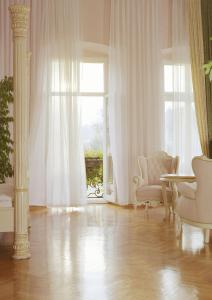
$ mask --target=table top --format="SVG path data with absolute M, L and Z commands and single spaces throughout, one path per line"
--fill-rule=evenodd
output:
M 196 177 L 194 175 L 178 174 L 163 174 L 160 176 L 160 180 L 162 181 L 177 182 L 184 182 L 182 181 L 188 182 L 192 182 L 196 181 Z

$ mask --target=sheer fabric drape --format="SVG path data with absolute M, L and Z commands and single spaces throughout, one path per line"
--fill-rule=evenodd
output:
M 65 0 L 59 1 L 53 0 L 37 1 L 32 1 L 32 24 L 31 28 L 32 34 L 32 52 L 31 117 L 30 169 L 30 203 L 36 205 L 59 206 L 76 206 L 84 204 L 86 198 L 85 169 L 82 144 L 81 143 L 80 114 L 77 96 L 78 81 L 79 49 L 78 51 L 79 39 L 78 1 L 72 0 Z
M 117 191 L 117 202 L 122 205 L 132 203 L 133 197 L 133 192 L 132 179 L 136 172 L 138 155 L 147 155 L 161 148 L 162 134 L 163 106 L 160 87 L 161 74 L 160 61 L 160 38 L 159 11 L 160 3 L 156 0 L 149 1 L 143 0 L 111 0 L 111 9 L 110 53 L 109 96 L 109 121 L 111 150 L 112 154 L 115 179 Z
M 195 111 L 193 88 L 191 72 L 191 66 L 189 46 L 188 26 L 186 16 L 186 2 L 183 0 L 174 0 L 172 5 L 172 46 L 170 56 L 171 58 L 169 62 L 171 68 L 169 82 L 170 84 L 168 92 L 170 96 L 169 100 L 165 104 L 166 113 L 165 114 L 165 130 L 166 134 L 165 139 L 165 147 L 168 152 L 174 155 L 180 155 L 180 165 L 179 170 L 184 173 L 192 173 L 191 163 L 192 157 L 201 153 Z

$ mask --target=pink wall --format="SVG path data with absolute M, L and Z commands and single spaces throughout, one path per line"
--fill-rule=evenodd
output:
M 82 39 L 84 41 L 108 45 L 109 43 L 110 18 L 110 0 L 80 0 L 80 19 Z
M 80 19 L 82 39 L 84 41 L 108 45 L 109 43 L 110 19 L 110 8 L 111 0 L 80 0 Z M 160 0 L 161 2 L 160 8 L 161 18 L 161 29 L 163 32 L 163 38 L 161 42 L 161 48 L 167 48 L 171 47 L 171 14 L 172 0 Z

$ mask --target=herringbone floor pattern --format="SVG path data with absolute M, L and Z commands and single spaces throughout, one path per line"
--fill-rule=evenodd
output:
M 11 246 L 0 245 L 0 300 L 45 300 L 49 299 L 56 300 L 157 300 L 194 300 L 199 299 L 212 300 L 212 243 L 205 247 L 201 230 L 185 225 L 182 240 L 178 241 L 175 237 L 175 232 L 173 220 L 167 221 L 162 220 L 164 213 L 163 208 L 151 208 L 148 219 L 141 208 L 136 211 L 132 209 L 122 208 L 111 205 L 91 205 L 86 208 L 64 210 L 60 209 L 50 210 L 41 209 L 32 211 L 31 216 L 32 227 L 31 232 L 31 247 L 32 259 L 25 261 L 15 261 L 11 259 Z M 8 243 L 9 236 L 1 236 L 1 242 Z

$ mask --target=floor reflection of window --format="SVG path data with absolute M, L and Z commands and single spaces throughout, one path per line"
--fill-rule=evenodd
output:
M 182 279 L 183 274 L 181 270 L 173 268 L 169 267 L 171 268 L 166 268 L 160 271 L 161 279 L 161 285 L 160 283 L 162 295 L 162 299 L 166 300 L 173 299 L 189 299 L 198 300 L 198 292 L 196 288 L 192 286 L 188 287 L 190 286 L 183 285 L 183 277 Z M 189 295 L 192 297 L 188 298 L 188 296 Z
M 84 295 L 86 299 L 95 299 L 108 300 L 108 294 L 106 291 L 106 282 L 105 275 L 106 271 L 105 250 L 105 243 L 102 238 L 102 234 L 98 234 L 98 229 L 91 228 L 92 232 L 92 237 L 90 234 L 85 240 L 83 244 L 83 248 L 81 254 L 83 258 L 83 274 L 85 274 L 85 284 L 83 288 Z M 89 285 L 87 282 L 86 278 L 89 278 Z

